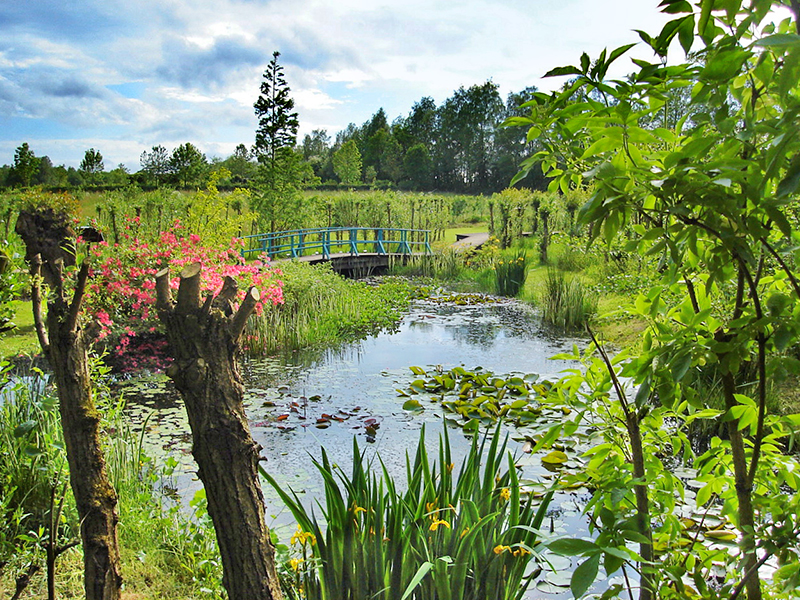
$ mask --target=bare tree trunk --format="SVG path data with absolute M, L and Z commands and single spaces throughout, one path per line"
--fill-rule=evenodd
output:
M 119 600 L 122 581 L 117 533 L 117 496 L 108 478 L 99 434 L 100 416 L 93 403 L 92 388 L 88 363 L 87 338 L 79 319 L 82 299 L 88 275 L 88 263 L 83 262 L 71 300 L 67 298 L 62 271 L 64 262 L 74 261 L 74 255 L 64 250 L 75 239 L 69 228 L 69 216 L 50 209 L 37 209 L 20 213 L 15 231 L 25 240 L 33 281 L 32 296 L 36 329 L 44 352 L 48 359 L 55 378 L 70 474 L 70 480 L 81 524 L 81 535 L 84 557 L 84 586 L 87 600 Z M 41 312 L 40 277 L 51 287 L 45 328 Z
M 192 453 L 199 467 L 198 474 L 205 487 L 209 512 L 215 528 L 223 565 L 223 583 L 230 600 L 272 600 L 282 598 L 274 561 L 274 551 L 264 519 L 265 508 L 257 470 L 260 448 L 252 439 L 242 403 L 244 391 L 238 364 L 239 342 L 246 322 L 260 298 L 258 290 L 252 287 L 236 314 L 231 304 L 237 290 L 237 283 L 229 277 L 216 299 L 209 296 L 201 305 L 200 288 L 200 264 L 192 264 L 183 270 L 176 304 L 171 299 L 168 270 L 162 270 L 157 276 L 157 287 L 159 316 L 165 325 L 174 363 L 167 371 L 184 400 L 193 438 Z

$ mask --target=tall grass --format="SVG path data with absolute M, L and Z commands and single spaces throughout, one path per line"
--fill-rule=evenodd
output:
M 298 521 L 298 531 L 291 539 L 300 557 L 293 559 L 297 587 L 308 600 L 380 600 L 501 599 L 521 599 L 535 574 L 534 563 L 538 532 L 549 503 L 549 495 L 537 505 L 530 496 L 523 502 L 512 456 L 506 457 L 506 441 L 500 442 L 499 428 L 492 437 L 476 438 L 456 475 L 446 428 L 439 442 L 438 464 L 429 460 L 422 431 L 415 455 L 407 458 L 408 490 L 400 491 L 382 463 L 380 473 L 372 472 L 354 439 L 354 457 L 351 475 L 331 463 L 323 449 L 321 461 L 314 461 L 324 480 L 325 497 L 320 506 L 325 521 L 319 519 L 316 512 L 307 510 L 298 496 L 283 489 L 271 476 L 262 472 Z
M 456 252 L 448 248 L 430 255 L 415 255 L 403 260 L 395 258 L 390 266 L 390 271 L 393 275 L 415 277 L 429 277 L 447 281 L 455 280 L 461 276 L 463 268 L 462 259 Z
M 312 266 L 297 262 L 283 262 L 279 266 L 283 283 L 284 305 L 266 308 L 262 314 L 251 318 L 247 328 L 248 350 L 252 353 L 266 353 L 302 347 L 326 345 L 351 337 L 359 337 L 394 325 L 400 318 L 414 292 L 414 286 L 407 281 L 389 280 L 377 286 L 360 281 L 347 280 L 336 274 L 326 265 Z
M 588 291 L 578 278 L 573 277 L 568 279 L 562 272 L 552 269 L 548 269 L 541 296 L 540 305 L 543 321 L 562 330 L 574 330 L 583 326 L 596 313 L 597 300 Z

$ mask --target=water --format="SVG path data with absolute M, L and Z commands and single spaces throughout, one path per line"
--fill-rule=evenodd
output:
M 353 438 L 369 460 L 379 456 L 401 487 L 405 474 L 405 452 L 415 450 L 421 426 L 426 426 L 428 451 L 435 457 L 444 414 L 439 406 L 422 398 L 423 412 L 410 413 L 402 409 L 404 399 L 397 393 L 417 378 L 408 368 L 414 364 L 428 371 L 462 366 L 469 370 L 481 368 L 500 374 L 538 375 L 540 379 L 557 379 L 559 371 L 576 365 L 550 358 L 584 341 L 554 336 L 541 327 L 529 309 L 511 301 L 467 306 L 426 301 L 416 303 L 395 332 L 387 333 L 334 350 L 297 352 L 287 356 L 248 360 L 242 369 L 246 384 L 246 409 L 255 441 L 261 445 L 267 471 L 283 486 L 292 489 L 310 507 L 322 494 L 322 482 L 310 458 L 320 458 L 323 446 L 332 462 L 347 470 L 352 461 Z M 163 393 L 169 386 L 162 378 L 135 382 L 137 402 L 130 407 L 132 419 L 141 421 L 148 413 L 146 444 L 151 453 L 171 455 L 181 464 L 174 484 L 182 498 L 190 497 L 199 486 L 189 450 L 191 441 L 183 409 L 173 395 Z M 555 533 L 569 531 L 570 535 L 589 535 L 580 511 L 586 492 L 561 493 L 553 500 L 549 524 Z M 509 448 L 518 458 L 521 478 L 530 486 L 547 486 L 555 475 L 541 465 L 541 457 L 522 453 L 525 432 L 509 429 Z M 570 560 L 554 556 L 555 564 L 535 592 L 549 598 L 568 593 Z M 285 536 L 293 519 L 268 485 L 264 490 L 270 524 Z M 449 436 L 457 464 L 469 446 L 469 438 L 455 427 Z

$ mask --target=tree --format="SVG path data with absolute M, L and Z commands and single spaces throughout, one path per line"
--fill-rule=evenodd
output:
M 237 185 L 245 184 L 251 180 L 255 174 L 256 169 L 254 164 L 251 160 L 251 155 L 245 144 L 238 144 L 235 149 L 232 155 L 220 163 L 220 166 L 227 169 L 230 173 L 232 182 Z
M 325 130 L 317 129 L 310 134 L 306 134 L 303 139 L 302 148 L 303 157 L 312 167 L 316 175 L 321 177 L 324 166 L 330 155 L 330 137 Z
M 268 162 L 273 163 L 276 159 L 277 151 L 282 148 L 290 148 L 295 145 L 297 132 L 299 125 L 298 116 L 294 110 L 294 100 L 289 96 L 290 89 L 283 75 L 283 67 L 279 66 L 277 60 L 281 53 L 275 50 L 273 57 L 263 75 L 263 80 L 260 87 L 260 95 L 254 105 L 255 113 L 259 120 L 259 124 L 256 134 L 255 153 L 260 163 Z
M 159 185 L 163 178 L 169 171 L 169 163 L 170 157 L 165 147 L 161 145 L 153 146 L 151 152 L 143 151 L 140 157 L 140 163 L 142 171 L 149 177 L 152 177 L 155 181 L 156 185 Z
M 333 159 L 334 170 L 343 185 L 356 185 L 360 182 L 362 169 L 361 155 L 354 140 L 349 140 L 342 145 L 339 149 L 334 152 Z
M 790 473 L 799 465 L 781 451 L 779 440 L 795 431 L 800 416 L 770 414 L 767 403 L 768 388 L 799 369 L 796 359 L 786 352 L 800 343 L 800 286 L 794 249 L 798 233 L 794 220 L 800 182 L 800 1 L 790 0 L 795 19 L 771 25 L 771 10 L 782 3 L 766 0 L 726 2 L 723 11 L 715 0 L 687 1 L 665 0 L 662 11 L 676 16 L 655 37 L 640 31 L 640 37 L 654 51 L 658 62 L 634 61 L 638 69 L 624 81 L 607 81 L 608 68 L 634 44 L 603 53 L 594 62 L 584 53 L 579 64 L 555 69 L 548 74 L 576 76 L 561 92 L 537 94 L 530 115 L 514 122 L 529 127 L 529 138 L 537 138 L 542 148 L 523 167 L 541 163 L 555 191 L 591 183 L 595 192 L 580 213 L 595 237 L 610 242 L 624 234 L 628 250 L 659 259 L 658 282 L 636 300 L 636 312 L 651 322 L 641 347 L 613 359 L 599 349 L 603 378 L 595 368 L 581 380 L 592 388 L 589 401 L 616 396 L 611 411 L 624 425 L 622 449 L 630 458 L 627 480 L 605 481 L 595 489 L 622 489 L 622 495 L 594 500 L 596 523 L 613 526 L 626 516 L 635 524 L 642 562 L 641 598 L 651 598 L 664 574 L 664 586 L 689 574 L 701 586 L 704 556 L 689 565 L 674 532 L 680 530 L 677 516 L 660 508 L 650 495 L 672 480 L 655 449 L 641 440 L 649 428 L 655 441 L 666 417 L 678 424 L 711 417 L 725 419 L 727 440 L 716 439 L 695 462 L 702 487 L 697 494 L 698 506 L 721 500 L 723 513 L 739 528 L 740 560 L 727 566 L 739 579 L 707 594 L 737 597 L 745 589 L 749 600 L 762 598 L 759 568 L 771 556 L 781 557 L 774 579 L 794 589 L 798 550 L 797 506 L 781 489 L 787 485 L 796 497 L 800 482 Z M 688 119 L 663 118 L 659 129 L 645 129 L 668 105 L 672 89 L 692 88 Z M 699 41 L 702 60 L 670 65 L 667 52 L 676 40 L 687 54 Z M 694 390 L 711 376 L 718 380 L 723 409 L 708 404 L 708 396 Z M 658 570 L 650 568 L 655 536 L 665 551 Z M 678 436 L 668 444 L 659 442 L 663 454 L 686 446 Z M 625 380 L 638 385 L 637 393 L 626 395 Z M 583 564 L 598 563 L 600 548 Z
M 86 600 L 118 600 L 121 595 L 120 555 L 117 534 L 117 495 L 108 477 L 100 435 L 100 418 L 93 401 L 88 355 L 89 337 L 81 322 L 81 307 L 89 272 L 89 262 L 83 261 L 74 281 L 69 281 L 69 267 L 75 266 L 75 234 L 71 226 L 77 204 L 64 197 L 56 197 L 55 201 L 42 203 L 32 201 L 20 211 L 15 229 L 26 245 L 26 259 L 30 265 L 33 284 L 31 294 L 36 331 L 43 351 L 54 374 L 70 474 L 70 480 L 81 525 L 81 536 L 84 558 L 84 587 Z M 49 288 L 46 321 L 42 314 L 42 280 Z
M 227 277 L 219 294 L 201 301 L 201 265 L 196 263 L 183 268 L 176 303 L 172 299 L 168 268 L 159 272 L 156 279 L 157 305 L 160 319 L 164 323 L 174 363 L 167 372 L 183 398 L 192 432 L 192 453 L 199 467 L 198 474 L 204 485 L 223 564 L 223 584 L 231 600 L 280 600 L 282 595 L 275 565 L 275 553 L 264 518 L 265 510 L 258 472 L 260 447 L 253 441 L 243 406 L 244 391 L 237 357 L 246 323 L 261 298 L 257 288 L 251 288 L 238 308 L 233 304 L 239 287 L 233 277 Z
M 488 80 L 485 84 L 460 89 L 439 108 L 439 133 L 436 146 L 437 177 L 443 187 L 462 191 L 483 192 L 490 190 L 490 169 L 494 156 L 494 134 L 502 116 L 503 104 L 495 84 Z
M 408 149 L 404 158 L 404 164 L 405 172 L 413 187 L 418 190 L 428 190 L 430 185 L 432 162 L 426 146 L 422 143 L 418 143 Z
M 93 148 L 86 150 L 83 160 L 81 161 L 79 169 L 86 179 L 92 183 L 95 183 L 98 174 L 104 172 L 104 164 L 102 154 Z
M 10 177 L 15 185 L 23 187 L 29 187 L 39 168 L 39 159 L 35 157 L 27 142 L 25 142 L 15 150 L 14 161 L 11 170 Z
M 188 142 L 175 148 L 169 160 L 168 167 L 176 182 L 179 186 L 183 188 L 200 185 L 208 169 L 208 163 L 204 154 L 192 144 Z

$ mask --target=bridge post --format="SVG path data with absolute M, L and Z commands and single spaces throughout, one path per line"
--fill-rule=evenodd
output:
M 358 240 L 358 228 L 350 228 L 350 235 L 349 239 L 350 253 L 353 255 L 358 256 L 358 246 L 357 248 Z
M 385 255 L 386 251 L 383 243 L 384 237 L 383 233 L 383 229 L 376 229 L 376 241 L 375 245 L 377 254 Z
M 424 244 L 425 246 L 425 253 L 428 254 L 432 254 L 432 251 L 429 242 L 429 233 L 430 233 L 427 229 L 425 232 Z
M 324 260 L 330 260 L 330 229 L 322 231 L 322 252 Z
M 303 256 L 305 249 L 305 244 L 304 242 L 305 236 L 304 232 L 300 231 L 298 235 L 299 240 L 298 243 L 298 254 L 299 256 Z

